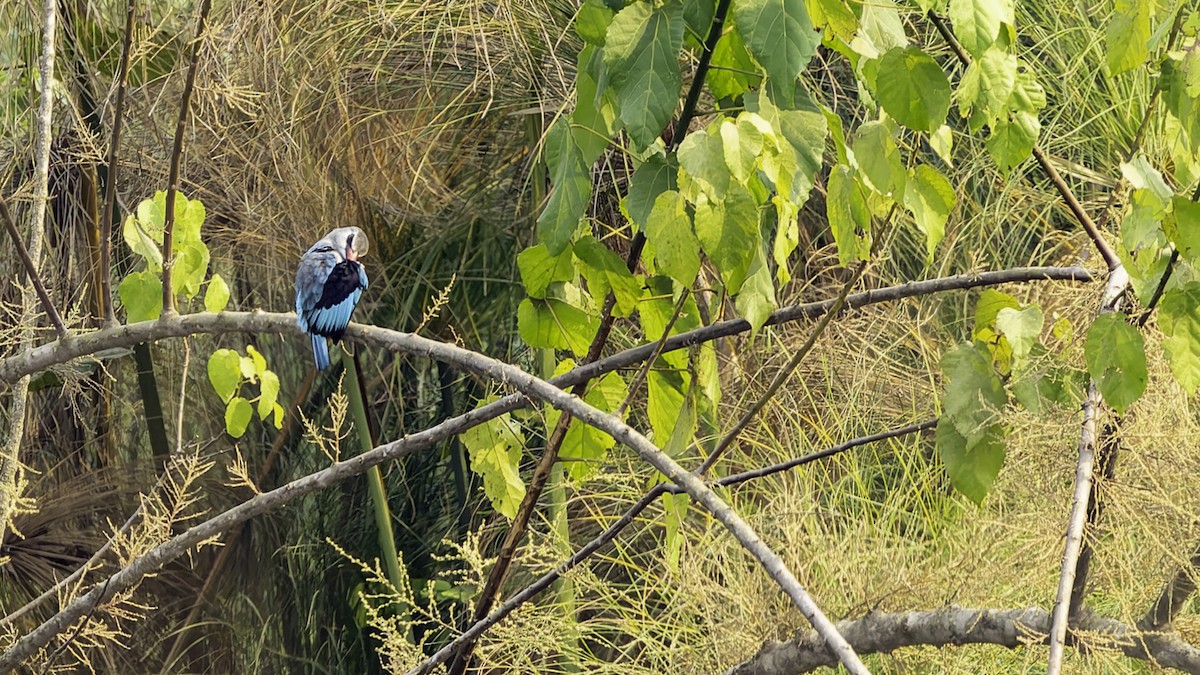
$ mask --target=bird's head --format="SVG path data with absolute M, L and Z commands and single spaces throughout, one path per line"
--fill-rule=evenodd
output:
M 309 250 L 315 252 L 332 252 L 341 260 L 356 261 L 362 256 L 366 254 L 369 248 L 369 241 L 364 231 L 358 227 L 342 227 L 332 231 Z

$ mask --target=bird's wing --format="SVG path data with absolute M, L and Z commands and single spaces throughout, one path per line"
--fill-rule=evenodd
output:
M 325 279 L 319 297 L 307 314 L 308 322 L 313 332 L 337 338 L 349 323 L 353 311 L 360 298 L 365 287 L 365 275 L 360 264 L 350 261 L 346 261 L 334 266 Z
M 302 330 L 308 331 L 311 320 L 311 313 L 320 300 L 324 291 L 325 283 L 333 266 L 330 261 L 331 256 L 319 254 L 306 254 L 302 259 L 298 268 L 295 282 L 297 322 Z

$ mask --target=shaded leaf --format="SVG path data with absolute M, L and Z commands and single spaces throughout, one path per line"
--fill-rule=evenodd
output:
M 880 104 L 888 114 L 907 127 L 923 131 L 934 131 L 944 124 L 950 105 L 951 92 L 949 80 L 939 65 L 916 46 L 889 50 L 880 60 L 877 78 L 876 91 Z
M 700 267 L 700 243 L 695 234 L 682 197 L 678 192 L 669 191 L 660 194 L 656 200 L 645 231 L 648 242 L 654 247 L 655 267 L 661 272 L 665 273 L 687 288 L 695 279 Z
M 677 0 L 671 0 L 657 7 L 648 2 L 633 2 L 617 13 L 608 28 L 604 52 L 605 65 L 610 79 L 609 84 L 616 93 L 619 103 L 621 120 L 636 145 L 644 149 L 654 143 L 676 109 L 682 84 L 678 61 L 683 39 L 684 20 L 682 4 Z
M 820 42 L 820 33 L 814 29 L 803 0 L 743 0 L 734 4 L 735 25 L 749 51 L 765 70 L 772 89 L 772 98 L 783 107 L 793 107 L 796 80 L 806 67 Z
M 1163 345 L 1175 378 L 1189 395 L 1194 394 L 1200 383 L 1200 283 L 1193 282 L 1182 288 L 1170 290 L 1163 295 L 1159 308 L 1159 324 L 1165 337 Z
M 1144 393 L 1148 378 L 1144 341 L 1138 330 L 1127 323 L 1123 313 L 1109 313 L 1098 316 L 1088 331 L 1085 343 L 1085 358 L 1089 373 L 1096 382 L 1105 401 L 1121 415 Z

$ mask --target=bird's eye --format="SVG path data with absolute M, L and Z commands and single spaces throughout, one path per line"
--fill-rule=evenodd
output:
M 317 252 L 332 252 L 334 251 L 334 247 L 326 245 L 327 246 L 322 246 L 321 248 L 317 249 Z

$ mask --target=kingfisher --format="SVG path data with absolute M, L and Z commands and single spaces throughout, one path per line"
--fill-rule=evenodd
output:
M 310 335 L 314 358 L 318 369 L 324 370 L 331 366 L 326 339 L 340 340 L 351 318 L 352 313 L 368 283 L 367 276 L 359 258 L 367 253 L 369 245 L 366 234 L 360 227 L 341 227 L 333 230 L 307 250 L 301 259 L 295 278 L 297 326 Z

